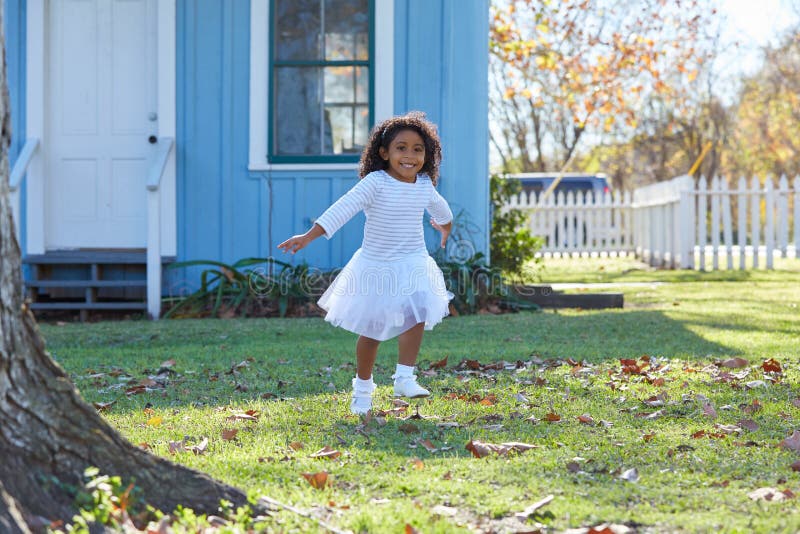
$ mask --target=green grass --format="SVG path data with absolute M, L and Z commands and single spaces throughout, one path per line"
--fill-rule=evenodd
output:
M 636 282 L 674 282 L 751 281 L 800 282 L 800 261 L 793 258 L 774 257 L 774 270 L 764 270 L 765 258 L 760 258 L 760 269 L 738 270 L 738 257 L 734 258 L 734 270 L 726 270 L 727 261 L 725 256 L 719 257 L 719 264 L 723 270 L 713 270 L 710 254 L 706 256 L 706 270 L 676 270 L 653 268 L 630 255 L 624 256 L 604 256 L 598 257 L 575 259 L 558 257 L 546 257 L 539 268 L 533 267 L 531 271 L 537 274 L 528 276 L 531 282 L 555 283 L 613 283 Z M 752 258 L 747 258 L 746 264 L 749 268 L 752 264 Z
M 795 263 L 777 271 L 708 279 L 702 272 L 683 280 L 679 273 L 647 272 L 654 280 L 674 283 L 625 289 L 626 309 L 591 311 L 572 310 L 450 318 L 425 337 L 420 358 L 423 369 L 447 356 L 448 367 L 420 380 L 435 393 L 431 399 L 412 403 L 425 418 L 406 420 L 390 415 L 383 427 L 373 422 L 364 427 L 348 411 L 354 337 L 317 319 L 221 320 L 42 325 L 51 354 L 67 369 L 88 401 L 114 402 L 106 418 L 134 443 L 145 443 L 155 452 L 241 487 L 315 513 L 342 530 L 399 533 L 408 523 L 423 532 L 513 531 L 542 525 L 557 530 L 612 521 L 654 532 L 796 532 L 800 526 L 796 501 L 768 502 L 751 500 L 747 493 L 764 486 L 800 492 L 800 475 L 789 467 L 800 455 L 776 446 L 800 426 L 800 409 L 791 402 L 800 396 L 799 271 Z M 389 380 L 396 358 L 396 342 L 382 344 L 378 357 L 376 409 L 391 408 Z M 464 447 L 472 439 L 496 443 L 519 440 L 539 447 L 520 454 L 475 458 Z M 126 397 L 123 378 L 137 384 L 170 358 L 177 361 L 167 387 Z M 640 358 L 646 354 L 665 367 L 649 376 L 664 379 L 663 386 L 650 385 L 643 375 L 622 374 L 619 358 Z M 268 521 L 269 530 L 285 532 L 315 530 L 315 522 L 281 511 Z M 463 360 L 527 362 L 523 369 L 465 373 L 455 366 Z M 749 373 L 741 379 L 719 380 L 714 362 L 734 357 L 747 358 Z M 760 427 L 723 438 L 692 438 L 696 431 L 716 432 L 714 423 L 733 425 L 742 419 L 753 419 Z M 546 261 L 559 281 L 587 279 L 597 267 Z M 748 388 L 746 382 L 766 379 L 760 365 L 767 357 L 777 359 L 784 369 L 780 382 Z M 598 281 L 631 280 L 633 272 L 617 259 L 607 261 Z M 199 442 L 204 436 L 210 440 L 206 454 L 169 453 L 169 441 Z M 550 493 L 556 497 L 525 525 L 512 516 Z M 301 473 L 330 472 L 333 485 L 321 490 L 312 488 Z M 257 422 L 225 421 L 232 413 L 250 409 L 261 412 Z M 327 445 L 343 453 L 336 460 L 314 459 L 309 455 Z M 653 408 L 642 401 L 662 392 L 667 405 Z M 638 482 L 623 481 L 618 476 L 630 467 L 638 469 Z M 457 396 L 481 398 L 494 394 L 495 404 L 486 406 Z M 719 415 L 714 421 L 703 413 L 703 395 Z M 222 429 L 239 429 L 235 440 L 222 440 Z M 439 451 L 431 453 L 415 442 L 427 438 Z M 762 407 L 750 415 L 743 410 L 757 399 Z M 581 424 L 576 417 L 590 413 L 595 424 Z M 561 416 L 561 422 L 545 422 L 551 411 Z M 651 420 L 641 416 L 662 410 L 663 416 Z M 566 359 L 585 362 L 575 371 Z M 146 424 L 155 416 L 163 419 L 158 426 Z M 293 450 L 291 442 L 302 442 L 305 448 Z M 130 375 L 113 376 L 115 367 Z

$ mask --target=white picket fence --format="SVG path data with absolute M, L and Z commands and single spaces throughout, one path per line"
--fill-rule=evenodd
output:
M 562 192 L 541 200 L 542 194 L 531 193 L 529 197 L 525 192 L 512 198 L 506 207 L 527 211 L 529 228 L 534 235 L 542 237 L 545 242 L 540 252 L 549 253 L 618 252 L 634 250 L 631 202 L 631 192 L 596 195 L 591 192 L 570 192 L 566 195 Z
M 634 192 L 633 204 L 636 232 L 636 254 L 652 265 L 676 268 L 697 269 L 773 268 L 775 255 L 798 258 L 800 239 L 800 203 L 798 199 L 800 188 L 800 176 L 793 179 L 792 188 L 784 175 L 778 181 L 776 189 L 773 179 L 762 180 L 739 178 L 735 189 L 731 189 L 727 180 L 717 177 L 709 181 L 704 178 L 694 181 L 691 177 L 683 176 L 670 181 L 642 188 Z
M 795 178 L 791 188 L 786 177 L 781 177 L 776 187 L 772 180 L 739 179 L 736 189 L 730 189 L 727 181 L 720 178 L 695 180 L 687 175 L 652 185 L 629 192 L 600 195 L 578 193 L 560 194 L 543 199 L 540 195 L 523 193 L 511 199 L 505 208 L 517 208 L 527 212 L 529 226 L 533 234 L 544 238 L 542 253 L 581 255 L 596 253 L 633 253 L 653 266 L 694 269 L 773 268 L 775 254 L 797 258 L 800 247 L 800 177 Z

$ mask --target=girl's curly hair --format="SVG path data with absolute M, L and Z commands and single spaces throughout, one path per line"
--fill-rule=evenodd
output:
M 441 159 L 441 145 L 436 126 L 427 120 L 423 112 L 413 111 L 405 115 L 393 117 L 383 121 L 375 126 L 372 131 L 368 142 L 361 156 L 359 174 L 361 178 L 374 171 L 388 168 L 388 162 L 382 159 L 379 152 L 381 147 L 388 150 L 390 143 L 401 131 L 410 130 L 417 132 L 423 140 L 425 147 L 425 161 L 420 172 L 428 175 L 434 184 L 437 184 Z

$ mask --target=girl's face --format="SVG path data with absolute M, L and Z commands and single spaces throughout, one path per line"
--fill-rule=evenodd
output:
M 415 130 L 402 130 L 391 141 L 388 148 L 380 147 L 379 152 L 382 159 L 388 162 L 387 173 L 398 180 L 412 183 L 416 181 L 416 175 L 422 168 L 425 162 L 425 146 L 422 138 Z

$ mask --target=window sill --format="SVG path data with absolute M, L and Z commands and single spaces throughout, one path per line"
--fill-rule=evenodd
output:
M 248 172 L 283 171 L 320 171 L 343 170 L 348 170 L 357 171 L 359 168 L 359 162 L 345 163 L 273 163 L 259 162 L 253 163 L 251 162 L 248 167 Z

